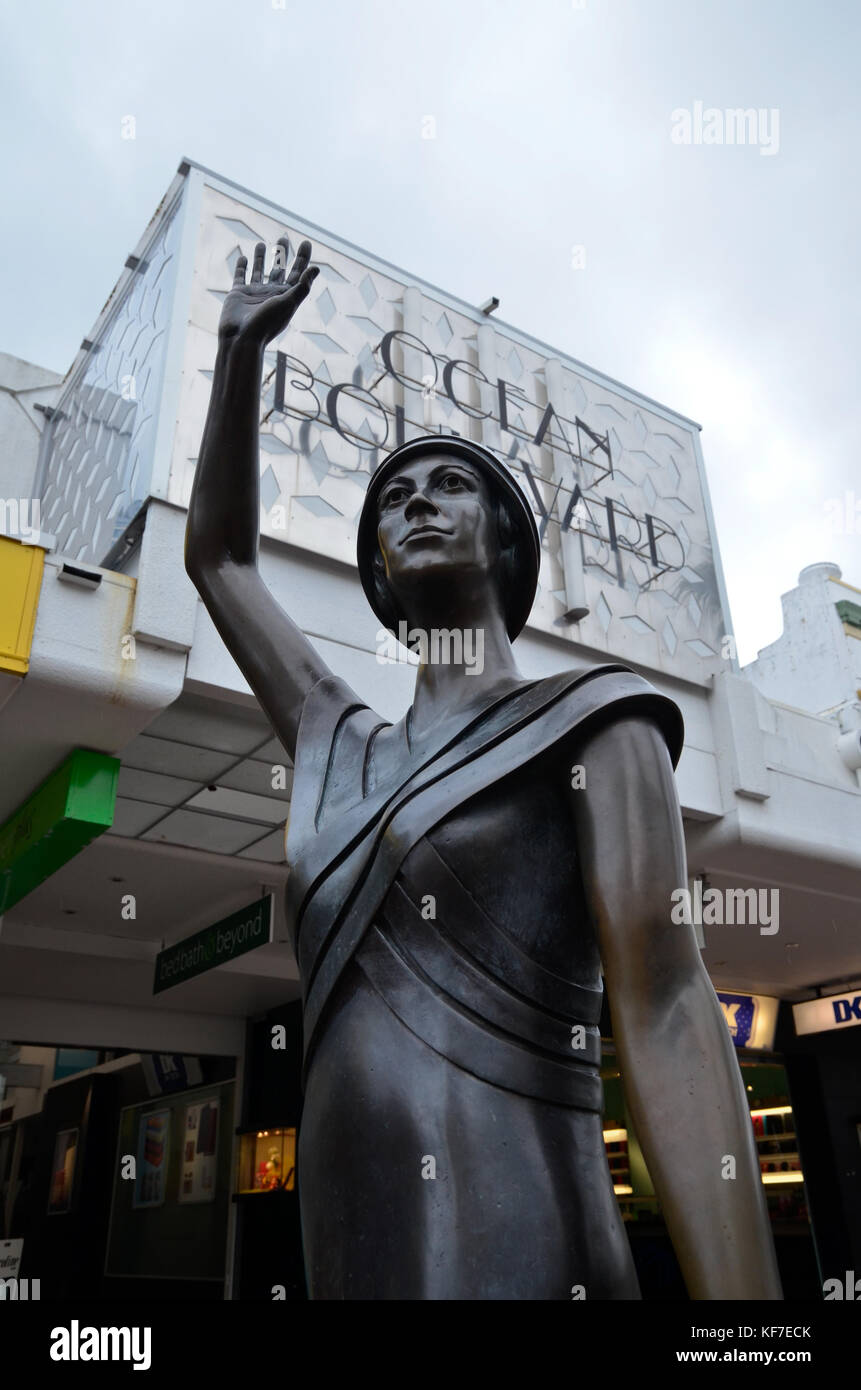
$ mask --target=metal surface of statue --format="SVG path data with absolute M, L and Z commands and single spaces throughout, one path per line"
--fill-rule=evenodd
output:
M 265 344 L 282 332 L 314 282 L 310 244 L 303 241 L 288 277 L 285 237 L 268 280 L 259 243 L 248 282 L 243 258 L 223 307 L 210 405 L 189 511 L 185 564 L 213 620 L 296 766 L 289 820 L 287 914 L 304 990 L 305 1098 L 297 1166 L 309 1291 L 313 1298 L 632 1299 L 641 1295 L 610 1177 L 602 1134 L 599 1015 L 605 977 L 627 1099 L 690 1294 L 695 1298 L 780 1298 L 780 1288 L 748 1110 L 734 1049 L 690 927 L 671 923 L 671 893 L 686 882 L 684 839 L 673 774 L 684 736 L 678 707 L 628 668 L 610 664 L 528 682 L 517 671 L 510 643 L 526 623 L 538 579 L 539 545 L 533 516 L 509 472 L 485 448 L 456 437 L 425 436 L 388 455 L 370 480 L 359 528 L 358 567 L 371 607 L 389 629 L 404 623 L 421 654 L 413 705 L 396 725 L 377 716 L 326 664 L 268 591 L 258 572 L 258 410 Z M 434 660 L 434 642 L 459 638 L 454 660 Z

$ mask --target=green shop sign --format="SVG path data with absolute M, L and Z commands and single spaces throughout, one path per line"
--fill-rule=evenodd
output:
M 120 760 L 101 753 L 78 749 L 46 780 L 0 828 L 0 915 L 13 906 L 109 827 L 113 820 Z
M 175 944 L 159 953 L 156 959 L 153 993 L 157 993 L 194 977 L 214 967 L 225 963 L 270 941 L 273 921 L 272 894 L 269 894 L 211 926 Z

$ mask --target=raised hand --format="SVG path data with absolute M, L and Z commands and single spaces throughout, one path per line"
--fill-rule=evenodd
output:
M 267 281 L 263 274 L 266 247 L 261 241 L 256 244 L 250 279 L 246 284 L 247 257 L 240 257 L 237 263 L 232 287 L 224 302 L 219 325 L 219 337 L 222 341 L 239 340 L 263 346 L 284 331 L 299 305 L 307 296 L 319 269 L 308 265 L 312 248 L 309 240 L 302 240 L 288 276 L 285 271 L 289 243 L 287 237 L 280 237 L 276 245 L 275 261 Z

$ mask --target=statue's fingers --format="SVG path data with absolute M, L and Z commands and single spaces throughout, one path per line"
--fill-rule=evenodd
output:
M 291 285 L 297 284 L 300 280 L 307 266 L 313 249 L 309 240 L 303 240 L 298 248 L 295 259 L 288 278 L 287 283 Z
M 240 256 L 237 261 L 234 274 L 233 284 L 233 288 L 238 288 L 244 286 L 247 267 L 247 258 L 244 256 Z
M 274 258 L 269 277 L 269 283 L 280 283 L 284 281 L 287 263 L 290 252 L 290 245 L 287 237 L 283 236 L 278 239 L 275 247 Z
M 319 267 L 312 266 L 305 269 L 295 289 L 298 298 L 304 299 L 310 291 L 313 282 L 319 273 Z
M 261 283 L 266 250 L 264 242 L 258 242 L 255 247 L 254 256 L 250 280 L 250 284 Z

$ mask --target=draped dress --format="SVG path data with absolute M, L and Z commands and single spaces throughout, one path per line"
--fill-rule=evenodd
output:
M 599 1019 L 603 992 L 598 942 L 586 903 L 571 803 L 578 747 L 601 723 L 634 715 L 655 721 L 677 766 L 684 729 L 677 705 L 628 668 L 614 663 L 518 684 L 469 716 L 447 720 L 430 744 L 411 740 L 411 713 L 394 725 L 378 716 L 340 679 L 327 675 L 312 688 L 302 710 L 287 838 L 287 920 L 303 983 L 304 1097 L 296 1169 L 307 1279 L 312 1299 L 633 1299 L 641 1295 L 616 1201 L 603 1141 Z

